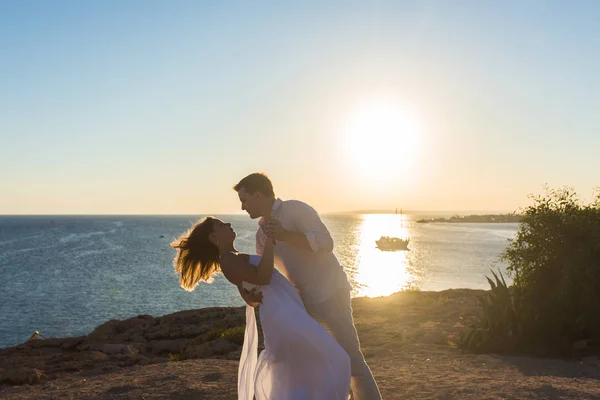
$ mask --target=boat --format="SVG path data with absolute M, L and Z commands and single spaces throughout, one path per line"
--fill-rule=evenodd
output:
M 376 241 L 377 247 L 381 250 L 385 251 L 408 250 L 409 239 L 404 239 L 393 237 L 386 236 L 382 236 L 379 240 Z

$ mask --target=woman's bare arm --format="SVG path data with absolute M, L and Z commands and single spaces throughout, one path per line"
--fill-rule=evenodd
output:
M 221 270 L 227 279 L 235 285 L 239 285 L 243 282 L 247 282 L 251 284 L 262 285 L 266 285 L 270 283 L 274 267 L 273 240 L 269 238 L 265 244 L 261 260 L 257 267 L 250 264 L 246 255 L 240 254 L 228 254 L 221 258 L 220 262 Z

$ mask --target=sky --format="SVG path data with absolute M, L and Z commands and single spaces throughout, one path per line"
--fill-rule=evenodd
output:
M 242 212 L 233 185 L 250 172 L 264 172 L 272 179 L 278 197 L 304 200 L 321 212 L 373 209 L 514 211 L 529 204 L 528 194 L 541 192 L 544 186 L 571 186 L 585 199 L 600 183 L 600 1 L 305 1 L 301 2 L 261 1 L 26 1 L 9 0 L 0 2 L 0 214 L 217 214 Z

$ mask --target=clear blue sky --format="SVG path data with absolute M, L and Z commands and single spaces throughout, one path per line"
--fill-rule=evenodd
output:
M 370 1 L 305 2 L 99 1 L 13 1 L 0 2 L 0 213 L 224 213 L 240 211 L 232 185 L 249 172 L 264 171 L 272 177 L 278 195 L 308 201 L 320 211 L 384 208 L 435 210 L 513 210 L 528 203 L 526 194 L 541 191 L 543 184 L 573 186 L 586 198 L 600 181 L 600 1 Z M 352 117 L 373 102 L 393 105 L 417 122 L 420 129 L 397 132 L 403 138 L 399 143 L 368 129 L 355 135 L 365 144 L 363 153 L 347 150 L 344 127 Z M 388 150 L 412 141 L 410 162 L 396 162 Z M 369 179 L 383 169 L 394 171 L 383 179 Z M 391 159 L 382 163 L 377 142 Z

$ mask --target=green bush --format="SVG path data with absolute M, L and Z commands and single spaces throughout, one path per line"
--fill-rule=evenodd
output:
M 544 355 L 568 355 L 573 353 L 574 343 L 584 341 L 589 351 L 600 338 L 600 194 L 589 204 L 582 203 L 571 189 L 552 190 L 548 189 L 545 195 L 533 197 L 534 204 L 526 208 L 521 218 L 518 232 L 501 257 L 509 263 L 507 269 L 513 280 L 513 285 L 509 288 L 492 289 L 493 296 L 488 297 L 482 305 L 485 317 L 479 318 L 465 335 L 463 346 L 474 350 L 495 349 L 491 351 L 513 350 Z M 466 340 L 470 333 L 470 341 Z

